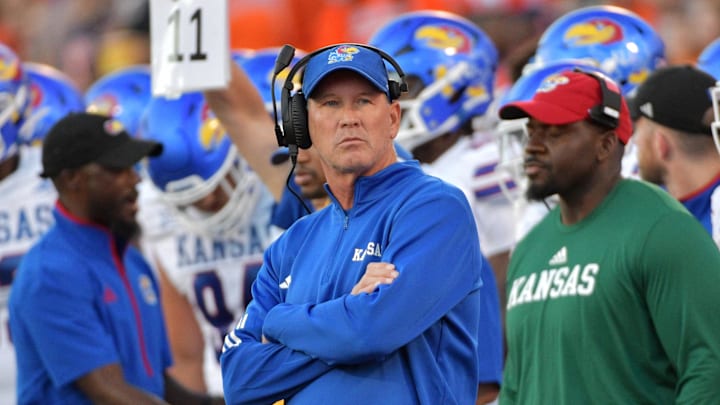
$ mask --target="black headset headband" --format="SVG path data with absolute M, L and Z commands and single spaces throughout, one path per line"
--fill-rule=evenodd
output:
M 589 117 L 595 122 L 608 128 L 615 129 L 619 126 L 619 121 L 622 102 L 622 95 L 617 91 L 611 90 L 607 85 L 606 79 L 600 75 L 594 72 L 584 70 L 576 67 L 573 71 L 587 75 L 598 81 L 601 91 L 601 104 L 594 107 L 589 110 Z
M 397 72 L 400 78 L 398 94 L 394 95 L 392 91 L 392 85 L 390 95 L 392 100 L 400 96 L 399 92 L 407 92 L 407 85 L 405 81 L 405 74 L 400 66 L 389 54 L 378 48 L 370 45 L 355 43 L 341 43 L 327 46 L 318 49 L 306 55 L 297 62 L 291 69 L 283 85 L 283 88 L 292 91 L 294 87 L 293 80 L 296 74 L 315 56 L 330 49 L 343 45 L 358 47 L 364 48 L 373 51 L 381 56 L 385 60 L 390 63 Z M 283 50 L 288 48 L 292 49 L 293 55 L 295 50 L 291 45 L 284 45 Z M 398 83 L 392 80 L 388 80 L 391 82 Z

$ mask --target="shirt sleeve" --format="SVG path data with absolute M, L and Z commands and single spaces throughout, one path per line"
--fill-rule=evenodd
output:
M 448 188 L 438 192 L 429 192 L 405 204 L 392 221 L 392 234 L 383 252 L 381 261 L 393 263 L 401 275 L 391 284 L 381 286 L 371 294 L 347 295 L 318 304 L 279 304 L 269 311 L 263 330 L 266 335 L 295 350 L 303 352 L 331 364 L 353 364 L 381 359 L 419 336 L 471 293 L 477 291 L 481 285 L 480 273 L 482 265 L 478 239 L 469 205 L 462 193 L 456 188 Z M 477 325 L 473 325 L 472 331 L 477 338 Z
M 720 252 L 702 226 L 690 216 L 678 213 L 664 217 L 650 233 L 644 249 L 647 259 L 644 268 L 643 279 L 648 307 L 660 341 L 676 371 L 678 383 L 676 404 L 714 403 L 720 396 L 720 326 L 720 312 L 717 308 L 720 291 Z
M 266 264 L 273 262 L 268 258 L 276 252 L 272 245 L 265 253 L 265 263 L 259 272 L 252 289 L 253 300 L 249 304 L 245 314 L 234 329 L 226 336 L 221 357 L 224 396 L 227 403 L 258 404 L 266 405 L 290 396 L 332 368 L 328 365 L 303 353 L 297 352 L 281 344 L 273 343 L 262 343 L 262 329 L 267 312 L 284 300 L 284 290 L 278 287 L 282 279 Z

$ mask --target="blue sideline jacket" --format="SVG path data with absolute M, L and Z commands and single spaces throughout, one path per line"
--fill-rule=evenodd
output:
M 55 224 L 23 258 L 10 295 L 10 325 L 18 363 L 18 404 L 89 404 L 88 399 L 72 384 L 76 379 L 97 368 L 112 363 L 120 363 L 127 383 L 163 397 L 164 391 L 164 370 L 171 365 L 171 356 L 155 278 L 150 268 L 137 249 L 114 238 L 108 229 L 73 217 L 58 203 L 54 211 Z
M 221 360 L 226 401 L 230 404 L 267 404 L 284 397 L 287 405 L 339 403 L 348 404 L 473 404 L 477 393 L 478 363 L 477 337 L 479 325 L 482 258 L 472 213 L 463 193 L 453 186 L 423 173 L 416 161 L 396 163 L 372 176 L 359 178 L 355 186 L 354 206 L 346 213 L 327 189 L 333 201 L 331 205 L 297 221 L 266 251 L 264 263 L 252 290 L 254 298 L 236 329 L 227 336 Z M 348 295 L 363 275 L 368 264 L 377 261 L 393 263 L 401 275 L 390 285 L 383 285 L 370 294 Z M 263 334 L 271 343 L 261 344 Z

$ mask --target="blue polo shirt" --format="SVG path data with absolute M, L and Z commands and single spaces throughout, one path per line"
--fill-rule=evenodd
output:
M 9 300 L 11 336 L 15 345 L 18 369 L 18 403 L 69 404 L 91 403 L 72 383 L 78 378 L 99 367 L 119 362 L 128 383 L 163 398 L 164 392 L 164 371 L 172 362 L 160 301 L 157 282 L 149 266 L 136 248 L 115 238 L 107 228 L 75 218 L 58 203 L 54 209 L 55 225 L 24 255 Z

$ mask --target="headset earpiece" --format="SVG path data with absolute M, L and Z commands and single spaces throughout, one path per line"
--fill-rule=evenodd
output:
M 283 87 L 281 91 L 281 108 L 282 130 L 276 125 L 276 135 L 279 146 L 283 146 L 288 147 L 290 143 L 287 139 L 294 139 L 294 135 L 292 132 L 292 108 L 290 104 L 290 89 Z M 276 115 L 275 120 L 277 124 L 278 119 Z
M 307 120 L 307 103 L 303 93 L 300 91 L 291 97 L 291 115 L 292 121 L 291 123 L 293 130 L 292 130 L 296 144 L 300 149 L 308 149 L 312 144 L 308 129 Z
M 397 82 L 393 80 L 389 80 L 389 93 L 391 100 L 396 100 L 401 96 L 402 92 L 400 83 Z
M 280 146 L 290 147 L 292 145 L 297 145 L 294 123 L 294 115 L 293 96 L 290 95 L 290 89 L 283 87 L 281 94 L 282 128 L 281 135 L 278 137 Z
M 608 87 L 605 79 L 598 74 L 580 69 L 575 67 L 574 71 L 588 75 L 598 81 L 601 91 L 601 104 L 593 107 L 589 110 L 589 117 L 595 122 L 606 127 L 614 129 L 619 126 L 619 120 L 622 101 L 622 96 L 619 91 L 612 90 Z

